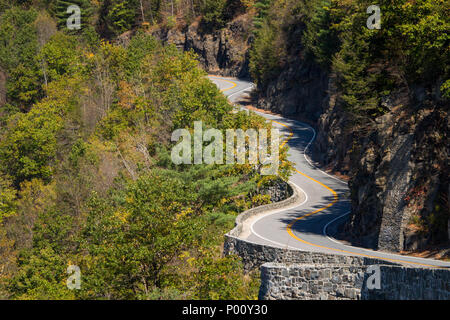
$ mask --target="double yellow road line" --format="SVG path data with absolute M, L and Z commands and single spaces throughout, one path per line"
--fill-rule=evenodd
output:
M 219 91 L 224 92 L 225 92 L 234 88 L 237 86 L 237 83 L 229 80 L 226 80 L 222 78 L 211 76 L 207 76 L 210 78 L 216 79 L 221 81 L 230 83 L 232 86 L 228 88 L 222 89 Z
M 286 228 L 289 235 L 295 239 L 305 244 L 320 248 L 331 250 L 338 252 L 361 256 L 375 259 L 379 259 L 389 261 L 400 263 L 405 263 L 436 268 L 440 268 L 437 266 L 395 259 L 374 256 L 362 253 L 353 252 L 340 249 L 332 248 L 312 243 L 305 240 L 301 238 L 294 234 L 292 227 L 299 221 L 322 211 L 331 207 L 338 202 L 339 198 L 337 193 L 331 188 L 319 181 L 294 168 L 297 173 L 311 180 L 320 185 L 329 191 L 333 194 L 333 201 L 325 206 L 314 211 L 306 214 L 291 221 Z M 290 131 L 289 137 L 283 142 L 282 147 L 293 137 L 293 132 L 291 128 L 287 125 L 277 121 L 270 120 L 286 128 Z
M 305 218 L 311 216 L 331 207 L 338 202 L 339 198 L 337 193 L 331 188 L 319 181 L 313 178 L 298 170 L 294 167 L 294 170 L 299 174 L 311 180 L 320 185 L 329 191 L 333 194 L 333 201 L 325 206 L 314 211 L 306 214 L 293 220 L 288 224 L 287 229 L 288 234 L 295 239 L 303 243 L 316 247 L 330 250 L 338 252 L 367 257 L 370 258 L 384 260 L 399 263 L 404 263 L 417 265 L 435 268 L 439 268 L 438 266 L 396 259 L 387 258 L 361 253 L 348 251 L 324 246 L 312 243 L 300 238 L 293 232 L 292 228 L 296 223 Z M 277 121 L 271 119 L 271 121 L 280 125 L 288 129 L 290 133 L 288 137 L 284 140 L 281 146 L 282 148 L 292 138 L 294 134 L 291 128 L 287 125 Z M 237 83 L 233 81 L 217 77 L 209 77 L 232 84 L 232 86 L 228 88 L 220 90 L 223 92 L 230 90 L 236 87 Z M 295 167 L 295 165 L 297 164 L 293 163 Z

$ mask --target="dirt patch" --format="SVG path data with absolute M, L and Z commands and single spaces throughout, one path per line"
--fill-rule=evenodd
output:
M 400 251 L 400 254 L 404 255 L 409 256 L 424 258 L 429 258 L 433 259 L 446 261 L 450 261 L 450 248 L 446 247 L 447 248 L 436 248 L 418 251 Z

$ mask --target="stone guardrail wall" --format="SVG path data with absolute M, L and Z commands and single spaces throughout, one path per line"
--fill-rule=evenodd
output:
M 266 300 L 312 300 L 358 299 L 361 295 L 361 290 L 365 273 L 365 266 L 351 266 L 316 264 L 296 264 L 289 266 L 277 263 L 266 263 L 261 268 L 261 285 L 259 295 L 259 299 Z
M 380 278 L 381 290 L 368 290 L 363 286 L 362 299 L 367 300 L 416 300 L 420 299 L 431 300 L 450 300 L 450 269 L 444 269 L 416 268 L 401 266 L 390 266 L 380 265 Z
M 229 233 L 225 235 L 224 252 L 225 255 L 234 254 L 242 258 L 245 270 L 248 271 L 258 268 L 263 264 L 268 262 L 293 263 L 327 264 L 358 265 L 381 264 L 392 264 L 381 260 L 362 257 L 343 255 L 328 254 L 316 252 L 311 252 L 268 246 L 251 242 L 240 238 L 242 231 L 244 222 L 248 219 L 261 213 L 290 206 L 300 200 L 300 196 L 295 186 L 290 183 L 288 183 L 292 193 L 291 197 L 283 201 L 253 208 L 242 213 L 236 219 L 236 226 Z
M 289 184 L 293 193 L 291 197 L 283 201 L 251 209 L 243 213 L 236 218 L 236 227 L 225 235 L 224 255 L 235 254 L 242 258 L 244 268 L 247 272 L 261 267 L 261 283 L 259 299 L 360 299 L 364 300 L 383 299 L 395 300 L 410 299 L 441 299 L 450 300 L 450 270 L 442 269 L 426 269 L 406 267 L 383 260 L 356 256 L 303 251 L 259 244 L 240 238 L 246 220 L 262 213 L 289 206 L 299 201 L 300 197 L 294 185 Z M 368 290 L 367 285 L 367 280 L 370 274 L 366 272 L 369 265 L 378 265 L 380 269 L 380 289 Z
M 237 216 L 235 223 L 235 227 L 227 235 L 235 237 L 239 237 L 242 233 L 243 223 L 248 219 L 261 213 L 282 208 L 287 207 L 299 201 L 300 197 L 299 193 L 297 192 L 297 188 L 288 181 L 288 187 L 291 194 L 289 198 L 282 201 L 268 204 L 253 208 L 246 211 Z
M 360 266 L 376 264 L 396 264 L 382 260 L 356 256 L 333 254 L 278 248 L 255 243 L 232 236 L 228 234 L 225 236 L 224 255 L 234 254 L 241 257 L 245 271 L 250 271 L 259 268 L 265 263 L 271 262 L 282 263 L 287 265 L 292 264 L 320 264 L 335 265 Z
M 354 266 L 311 264 L 300 264 L 288 265 L 277 263 L 266 263 L 261 268 L 261 284 L 259 298 L 270 300 L 309 299 L 344 300 L 377 300 L 381 299 L 394 300 L 416 300 L 421 299 L 450 300 L 450 270 L 440 269 L 426 269 L 387 265 L 379 265 L 380 279 L 380 289 L 368 289 L 367 284 L 368 277 L 367 266 Z

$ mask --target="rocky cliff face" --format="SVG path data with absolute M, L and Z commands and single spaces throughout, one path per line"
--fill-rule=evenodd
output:
M 356 125 L 354 117 L 344 110 L 333 76 L 324 71 L 315 63 L 305 58 L 300 41 L 292 41 L 280 73 L 254 96 L 257 107 L 310 123 L 318 129 L 318 135 L 313 147 L 315 160 L 326 169 L 349 176 L 349 186 L 351 191 L 352 213 L 348 222 L 343 226 L 342 233 L 345 238 L 355 244 L 388 251 L 419 250 L 432 246 L 448 244 L 450 232 L 449 195 L 449 116 L 440 97 L 438 82 L 433 88 L 401 88 L 383 99 L 383 106 L 387 113 L 362 125 Z M 167 43 L 172 43 L 184 50 L 192 50 L 198 54 L 201 63 L 207 72 L 226 76 L 249 77 L 248 62 L 248 49 L 252 41 L 248 16 L 243 15 L 230 22 L 224 29 L 210 33 L 203 32 L 197 23 L 178 29 L 161 29 L 153 31 L 153 35 Z M 292 30 L 292 37 L 300 37 L 304 27 L 300 24 Z
M 415 94 L 409 98 L 401 93 L 397 93 L 398 100 L 392 99 L 392 103 L 388 104 L 390 112 L 376 119 L 374 123 L 363 129 L 363 133 L 359 132 L 350 136 L 353 143 L 350 164 L 350 184 L 352 203 L 352 216 L 344 231 L 356 242 L 361 245 L 388 251 L 395 251 L 424 249 L 431 245 L 444 244 L 448 238 L 447 230 L 448 212 L 448 199 L 445 191 L 448 184 L 448 135 L 449 129 L 448 114 L 438 106 L 438 102 L 429 95 L 429 100 L 415 101 Z M 340 149 L 340 145 L 335 143 L 323 144 L 332 149 Z M 344 136 L 340 141 L 349 141 L 350 139 Z M 410 107 L 405 107 L 400 101 L 406 102 Z M 321 130 L 323 136 L 328 134 Z
M 175 28 L 171 29 L 159 29 L 152 32 L 155 37 L 166 43 L 174 44 L 179 48 L 186 51 L 191 50 L 198 54 L 200 62 L 206 71 L 211 74 L 244 78 L 249 78 L 248 57 L 248 49 L 251 43 L 249 16 L 242 15 L 227 24 L 225 28 L 210 33 L 202 31 L 198 21 L 192 24 L 179 29 Z
M 290 61 L 286 64 L 286 68 L 281 72 L 279 77 L 270 82 L 262 92 L 259 92 L 258 101 L 258 107 L 270 111 L 293 117 L 300 117 L 302 120 L 316 122 L 322 113 L 326 101 L 328 82 L 329 80 L 327 74 L 321 70 L 318 66 L 307 62 L 299 57 L 297 57 Z
M 448 228 L 449 210 L 448 205 L 449 165 L 448 161 L 449 147 L 449 117 L 439 96 L 439 84 L 427 90 L 423 88 L 401 89 L 384 98 L 383 105 L 389 112 L 360 126 L 354 118 L 343 109 L 333 75 L 328 75 L 313 63 L 305 60 L 297 53 L 295 60 L 288 63 L 280 75 L 269 84 L 265 90 L 258 93 L 259 107 L 309 122 L 317 127 L 318 134 L 314 147 L 314 159 L 327 169 L 350 176 L 349 184 L 351 192 L 352 214 L 342 231 L 346 238 L 355 244 L 386 251 L 419 250 L 438 245 L 445 245 L 449 237 Z
M 298 41 L 302 36 L 305 26 L 301 23 L 293 25 L 289 33 L 288 45 L 285 49 L 286 53 L 285 61 L 280 61 L 280 66 L 279 75 L 270 81 L 262 89 L 260 85 L 258 91 L 255 95 L 258 107 L 267 110 L 295 118 L 312 124 L 316 123 L 321 115 L 328 107 L 328 96 L 327 92 L 330 80 L 328 74 L 321 69 L 318 65 L 305 58 L 304 51 L 301 41 Z

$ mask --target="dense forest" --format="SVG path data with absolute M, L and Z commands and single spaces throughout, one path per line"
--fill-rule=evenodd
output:
M 270 202 L 270 195 L 259 192 L 281 178 L 260 175 L 261 168 L 250 165 L 174 165 L 170 159 L 171 133 L 177 128 L 192 128 L 194 121 L 202 120 L 205 126 L 224 130 L 228 128 L 270 128 L 263 118 L 243 112 L 232 112 L 233 108 L 201 69 L 193 54 L 163 44 L 139 30 L 126 47 L 104 38 L 99 30 L 124 31 L 139 22 L 138 11 L 131 12 L 134 2 L 106 1 L 96 8 L 88 1 L 75 1 L 88 16 L 80 30 L 65 30 L 63 15 L 66 1 L 18 2 L 13 6 L 2 2 L 0 20 L 0 64 L 4 97 L 0 110 L 0 297 L 15 299 L 150 299 L 170 298 L 187 299 L 253 299 L 257 297 L 258 277 L 255 273 L 244 275 L 239 259 L 232 256 L 222 257 L 223 235 L 233 227 L 236 215 L 249 208 Z M 69 290 L 66 286 L 68 265 L 77 265 L 81 269 L 83 282 L 80 290 Z M 284 162 L 280 169 L 280 177 L 288 179 L 290 163 Z M 149 15 L 159 16 L 163 11 L 145 8 Z M 281 152 L 282 160 L 288 154 L 285 146 Z M 147 5 L 164 6 L 160 2 Z

